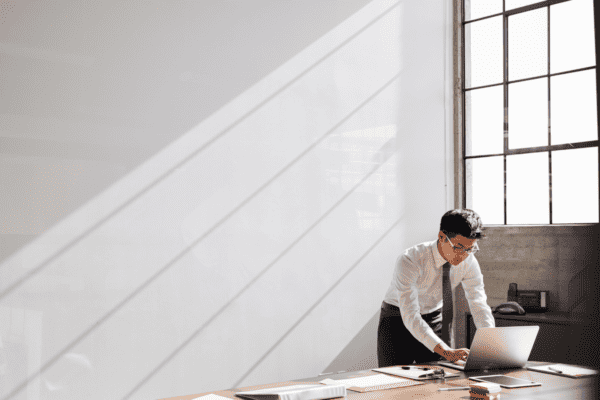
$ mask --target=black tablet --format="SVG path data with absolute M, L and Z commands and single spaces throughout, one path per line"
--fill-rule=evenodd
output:
M 531 381 L 519 378 L 512 377 L 503 375 L 487 375 L 489 376 L 470 377 L 469 379 L 482 382 L 488 382 L 498 384 L 502 387 L 507 388 L 517 388 L 535 386 L 541 386 L 541 383 Z

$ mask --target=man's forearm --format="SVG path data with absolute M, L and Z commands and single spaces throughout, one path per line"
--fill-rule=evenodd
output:
M 433 350 L 436 353 L 441 356 L 445 358 L 449 358 L 447 356 L 447 350 L 449 349 L 445 343 L 441 342 L 437 344 Z

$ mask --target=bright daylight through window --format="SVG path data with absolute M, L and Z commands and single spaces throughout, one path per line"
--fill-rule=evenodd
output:
M 543 2 L 522 0 L 464 0 L 462 20 L 463 66 L 462 70 L 464 193 L 466 207 L 477 210 L 486 224 L 551 224 L 599 222 L 599 165 L 596 78 L 596 49 L 594 29 L 594 0 L 552 0 Z

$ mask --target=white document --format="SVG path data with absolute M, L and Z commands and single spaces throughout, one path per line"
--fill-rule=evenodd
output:
M 417 378 L 423 375 L 427 374 L 428 371 L 414 369 L 404 370 L 398 367 L 386 367 L 384 368 L 374 369 L 374 371 L 377 371 L 395 375 L 413 379 Z
M 202 396 L 192 399 L 193 400 L 231 400 L 230 398 L 213 394 L 209 394 L 207 395 Z
M 563 375 L 573 377 L 579 377 L 595 375 L 600 373 L 599 371 L 591 369 L 580 367 L 563 364 L 551 364 L 553 365 L 535 366 L 527 367 L 527 369 L 536 371 L 552 373 L 559 375 Z
M 416 369 L 403 369 L 399 367 L 385 367 L 381 368 L 373 369 L 375 371 L 390 374 L 407 378 L 420 380 L 427 379 L 436 379 L 441 377 L 438 375 L 433 375 L 433 369 L 428 370 Z M 459 376 L 459 373 L 450 373 L 446 372 L 444 377 L 452 377 Z
M 346 388 L 355 387 L 366 388 L 375 386 L 379 386 L 406 382 L 410 382 L 408 379 L 400 378 L 382 374 L 376 374 L 362 377 L 343 379 L 337 380 L 333 380 L 329 378 L 322 380 L 321 383 L 328 384 L 343 384 Z
M 315 400 L 342 397 L 346 397 L 346 387 L 342 384 L 331 385 L 313 384 L 300 384 L 296 385 L 248 391 L 235 393 L 236 396 L 247 398 L 253 400 Z

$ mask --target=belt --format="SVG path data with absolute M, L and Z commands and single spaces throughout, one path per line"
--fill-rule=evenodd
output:
M 400 310 L 397 306 L 389 304 L 390 303 L 382 302 L 381 311 L 382 316 L 386 317 L 397 316 L 401 316 Z M 430 313 L 425 314 L 421 314 L 423 320 L 429 324 L 433 322 L 438 318 L 439 318 L 442 310 L 441 308 Z

